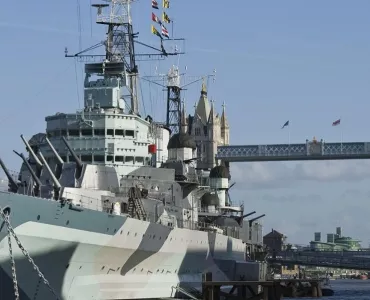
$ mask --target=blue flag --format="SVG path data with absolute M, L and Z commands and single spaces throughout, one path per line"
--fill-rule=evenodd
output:
M 287 126 L 289 126 L 289 119 L 288 122 L 287 120 L 281 128 L 282 129 L 286 127 Z

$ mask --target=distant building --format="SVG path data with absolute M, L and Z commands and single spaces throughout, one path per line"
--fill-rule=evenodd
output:
M 267 234 L 263 237 L 263 243 L 268 249 L 270 253 L 273 252 L 278 252 L 283 250 L 287 250 L 287 246 L 286 242 L 287 240 L 287 236 L 273 229 L 272 230 L 272 231 Z M 299 272 L 299 265 L 287 264 L 286 265 L 282 265 L 274 269 L 275 274 L 280 274 L 285 277 L 287 276 L 289 277 L 298 276 Z M 292 244 L 290 248 L 292 251 L 293 249 Z
M 205 82 L 203 82 L 199 99 L 195 106 L 194 115 L 186 115 L 185 107 L 183 106 L 181 118 L 183 132 L 188 132 L 195 140 L 197 147 L 197 159 L 198 157 L 197 165 L 198 169 L 207 171 L 216 166 L 216 162 L 215 158 L 217 151 L 217 147 L 223 145 L 229 145 L 230 137 L 230 128 L 227 119 L 225 109 L 225 104 L 222 105 L 222 112 L 220 116 L 216 111 L 214 101 L 209 101 L 207 94 L 207 88 Z
M 360 240 L 354 239 L 350 237 L 346 237 L 342 236 L 342 230 L 341 226 L 336 228 L 336 233 L 328 233 L 326 242 L 321 241 L 321 233 L 317 232 L 314 235 L 314 241 L 310 241 L 310 248 L 315 251 L 340 251 L 357 250 L 361 248 Z
M 272 231 L 264 236 L 263 239 L 263 244 L 268 247 L 271 251 L 275 250 L 276 251 L 281 251 L 285 249 L 286 247 L 286 241 L 287 237 L 283 234 L 273 229 L 272 230 Z

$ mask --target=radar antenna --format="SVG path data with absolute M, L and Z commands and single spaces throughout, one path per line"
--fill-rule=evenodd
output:
M 146 81 L 151 82 L 162 87 L 167 91 L 166 108 L 166 119 L 165 124 L 171 131 L 171 135 L 179 133 L 182 126 L 181 121 L 181 91 L 186 89 L 184 88 L 188 86 L 198 82 L 207 78 L 207 83 L 211 77 L 215 81 L 216 74 L 216 70 L 213 70 L 213 73 L 208 75 L 202 76 L 186 76 L 184 72 L 180 74 L 179 67 L 175 65 L 173 65 L 167 74 L 159 74 L 155 76 L 150 76 L 140 77 Z M 165 86 L 155 81 L 167 79 L 167 85 Z M 181 84 L 181 79 L 186 79 L 187 83 Z M 184 68 L 187 70 L 187 67 Z

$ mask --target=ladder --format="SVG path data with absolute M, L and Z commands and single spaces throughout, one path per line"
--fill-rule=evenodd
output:
M 137 218 L 141 220 L 146 220 L 147 216 L 142 203 L 141 198 L 141 191 L 136 187 L 132 187 L 129 189 L 128 196 L 129 196 L 128 203 L 128 212 L 131 217 L 135 217 L 135 213 L 137 217 Z

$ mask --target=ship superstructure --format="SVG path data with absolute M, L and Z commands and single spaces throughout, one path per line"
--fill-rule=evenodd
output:
M 246 246 L 242 237 L 246 233 L 243 227 L 243 206 L 232 206 L 228 195 L 229 175 L 226 166 L 213 166 L 209 172 L 209 185 L 202 185 L 204 174 L 197 166 L 197 144 L 187 131 L 172 132 L 169 127 L 154 121 L 149 117 L 143 118 L 139 113 L 137 90 L 138 68 L 135 60 L 134 39 L 137 35 L 132 28 L 129 0 L 113 0 L 103 4 L 94 5 L 98 10 L 97 22 L 108 27 L 105 54 L 99 62 L 85 63 L 84 109 L 75 113 L 58 113 L 46 118 L 46 133 L 35 134 L 29 141 L 21 136 L 29 155 L 15 152 L 23 162 L 18 178 L 13 178 L 0 159 L 1 164 L 9 180 L 9 192 L 0 192 L 0 216 L 5 219 L 0 232 L 0 299 L 10 299 L 19 293 L 22 299 L 128 299 L 174 297 L 178 291 L 200 289 L 201 276 L 204 271 L 212 271 L 216 280 L 247 278 L 257 280 L 264 275 L 258 262 L 246 262 Z M 169 82 L 174 81 L 172 68 L 169 75 Z

